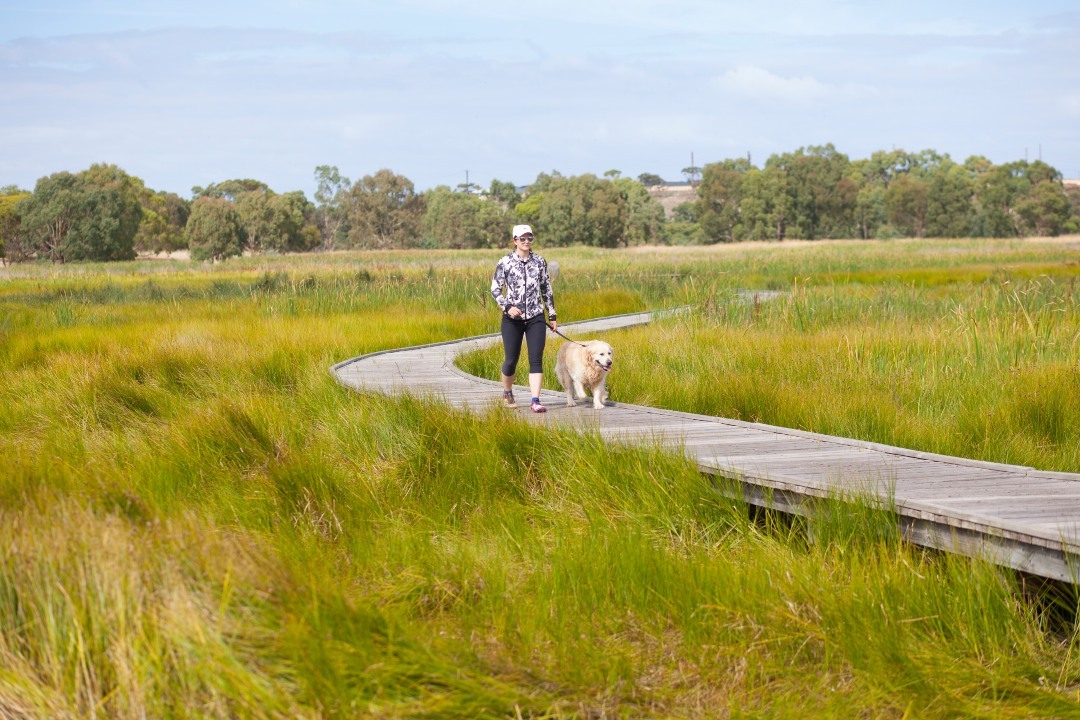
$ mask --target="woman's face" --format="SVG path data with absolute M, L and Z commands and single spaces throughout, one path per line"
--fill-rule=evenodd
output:
M 534 237 L 531 233 L 526 233 L 519 237 L 515 238 L 515 246 L 520 252 L 525 253 L 531 251 Z

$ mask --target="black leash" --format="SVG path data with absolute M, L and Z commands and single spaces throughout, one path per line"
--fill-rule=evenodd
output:
M 556 329 L 551 327 L 550 323 L 545 323 L 549 330 L 560 336 L 569 342 L 583 347 L 587 347 L 584 344 L 573 340 L 566 336 L 561 332 Z

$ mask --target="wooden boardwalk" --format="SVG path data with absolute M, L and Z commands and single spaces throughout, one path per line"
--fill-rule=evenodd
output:
M 1030 468 L 956 458 L 772 426 L 614 402 L 600 411 L 592 409 L 591 400 L 569 409 L 563 393 L 545 390 L 541 397 L 549 412 L 534 415 L 520 399 L 529 397 L 527 388 L 515 387 L 521 408 L 513 411 L 526 421 L 563 424 L 597 432 L 615 442 L 656 442 L 688 455 L 703 472 L 738 479 L 748 502 L 804 515 L 808 499 L 870 493 L 883 498 L 892 497 L 907 539 L 920 545 L 977 557 L 1037 575 L 1076 583 L 1080 575 L 1080 474 L 1037 471 Z M 437 397 L 458 408 L 484 412 L 501 404 L 498 382 L 469 375 L 454 367 L 455 356 L 501 342 L 497 334 L 443 343 L 378 352 L 344 361 L 331 368 L 339 382 L 356 390 Z M 640 313 L 560 325 L 573 338 L 648 322 L 653 314 Z

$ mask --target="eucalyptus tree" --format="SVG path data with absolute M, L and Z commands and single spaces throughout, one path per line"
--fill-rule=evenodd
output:
M 141 194 L 141 202 L 143 213 L 135 239 L 136 250 L 143 252 L 171 252 L 186 247 L 184 229 L 191 210 L 191 203 L 174 193 L 154 192 L 147 189 Z
M 220 198 L 235 202 L 241 194 L 247 192 L 268 191 L 269 187 L 266 183 L 252 179 L 233 179 L 215 183 L 211 183 L 205 187 L 195 186 L 192 189 L 193 198 L 204 197 Z
M 0 189 L 0 257 L 6 262 L 20 262 L 30 259 L 32 255 L 32 251 L 25 239 L 25 234 L 22 224 L 22 212 L 20 202 L 30 197 L 30 193 L 22 190 L 15 186 L 8 186 Z
M 244 232 L 246 249 L 252 253 L 271 251 L 280 253 L 295 252 L 311 249 L 319 244 L 319 231 L 314 225 L 314 208 L 301 191 L 278 194 L 270 190 L 242 191 L 237 197 L 236 206 Z M 310 234 L 304 231 L 310 227 Z
M 548 191 L 555 183 L 560 182 L 566 179 L 560 172 L 553 169 L 551 173 L 540 172 L 532 183 L 528 186 L 526 194 L 530 196 Z
M 346 205 L 347 194 L 352 184 L 348 177 L 342 175 L 336 166 L 322 165 L 315 168 L 315 176 L 317 187 L 314 197 L 317 203 L 316 216 L 317 224 L 321 234 L 322 247 L 327 250 L 333 250 L 338 242 L 345 239 L 348 233 Z
M 489 198 L 495 200 L 509 210 L 513 210 L 522 199 L 521 195 L 518 191 L 517 187 L 512 182 L 493 179 L 490 184 L 487 194 Z
M 698 185 L 698 179 L 702 173 L 702 168 L 695 165 L 691 165 L 686 167 L 685 167 L 680 171 L 686 178 L 689 184 L 696 189 Z
M 1063 231 L 1067 233 L 1076 233 L 1080 232 L 1080 185 L 1074 184 L 1070 184 L 1062 187 L 1070 207 L 1070 215 L 1063 227 Z
M 714 242 L 730 242 L 745 239 L 741 219 L 744 178 L 751 169 L 750 161 L 744 158 L 725 160 L 721 162 L 707 164 L 704 168 L 701 182 L 698 188 L 698 218 L 705 236 Z
M 535 222 L 546 244 L 561 246 L 575 244 L 605 247 L 615 247 L 624 243 L 625 201 L 611 180 L 601 180 L 591 174 L 569 177 L 555 174 L 545 181 L 546 190 L 531 197 L 519 206 L 519 211 L 529 216 L 528 208 L 531 200 L 536 204 L 535 217 L 529 217 L 529 222 Z
M 926 234 L 931 237 L 965 237 L 971 233 L 973 210 L 973 184 L 969 173 L 961 166 L 950 160 L 947 155 L 929 176 L 927 189 L 928 197 L 926 220 Z
M 618 178 L 614 182 L 626 203 L 626 224 L 624 236 L 626 245 L 635 245 L 655 243 L 663 240 L 663 227 L 665 220 L 664 207 L 648 191 L 641 182 L 627 178 Z
M 118 231 L 124 238 L 133 238 L 137 231 L 142 214 L 141 203 L 142 197 L 147 191 L 143 180 L 126 172 L 115 164 L 94 164 L 80 173 L 91 188 L 105 191 L 114 196 L 116 212 L 115 219 L 118 225 Z
M 1056 236 L 1070 228 L 1069 223 L 1071 212 L 1069 200 L 1060 181 L 1047 179 L 1034 185 L 1026 196 L 1016 203 L 1015 210 L 1020 222 L 1020 229 L 1023 235 Z
M 788 176 L 785 170 L 775 165 L 767 165 L 763 169 L 750 168 L 742 180 L 741 219 L 743 230 L 743 239 L 781 241 L 787 237 L 787 228 L 792 216 L 792 206 L 791 195 L 788 189 Z
M 790 199 L 792 214 L 786 235 L 807 239 L 817 239 L 831 237 L 850 237 L 855 231 L 855 210 L 858 188 L 848 177 L 850 166 L 847 156 L 840 153 L 830 144 L 800 148 L 796 152 L 770 156 L 765 167 L 787 174 L 786 188 Z
M 886 208 L 885 195 L 888 185 L 900 172 L 902 151 L 883 152 L 878 150 L 868 158 L 851 161 L 848 177 L 853 179 L 857 186 L 852 215 L 855 237 L 866 239 L 891 236 L 894 232 L 888 224 L 888 214 Z
M 629 208 L 626 198 L 615 183 L 610 180 L 599 180 L 590 175 L 574 178 L 569 185 L 573 186 L 574 201 L 588 204 L 585 214 L 586 230 L 583 239 L 590 245 L 613 248 L 629 244 L 628 230 L 630 218 Z
M 452 191 L 448 186 L 441 185 L 425 193 L 425 210 L 423 218 L 423 237 L 426 244 L 433 247 L 459 249 L 497 247 L 505 244 L 509 237 L 510 220 L 509 213 L 501 204 L 492 199 L 483 199 L 468 193 Z
M 923 178 L 911 173 L 905 173 L 892 182 L 886 190 L 884 199 L 890 223 L 904 236 L 925 237 L 927 217 L 929 206 L 929 184 Z
M 977 176 L 974 182 L 974 193 L 975 209 L 972 226 L 974 235 L 986 237 L 1013 237 L 1020 234 L 1019 219 L 1015 212 L 1015 204 L 1030 190 L 1030 182 L 1024 177 L 1020 163 L 1015 162 L 998 165 L 994 165 Z
M 352 186 L 344 198 L 349 227 L 348 241 L 351 246 L 365 248 L 385 248 L 414 246 L 419 243 L 424 201 L 422 196 L 417 194 L 413 184 L 406 176 L 398 175 L 388 169 L 381 169 L 373 175 L 366 175 Z
M 217 261 L 242 254 L 245 242 L 244 230 L 239 213 L 234 203 L 219 197 L 205 196 L 199 198 L 193 203 L 190 216 L 186 225 L 185 234 L 192 260 L 202 260 Z
M 134 241 L 142 214 L 138 196 L 138 186 L 131 177 L 113 165 L 95 165 L 79 174 L 61 172 L 39 179 L 32 195 L 21 203 L 22 224 L 32 254 L 59 263 L 73 261 L 110 261 L 135 259 Z
M 665 184 L 663 179 L 659 175 L 652 173 L 645 172 L 637 175 L 637 180 L 646 187 L 655 187 L 662 186 Z
M 316 206 L 308 200 L 302 191 L 297 190 L 276 195 L 274 200 L 278 211 L 278 228 L 274 237 L 279 243 L 273 246 L 278 252 L 298 252 L 316 249 L 321 245 L 321 234 L 317 224 L 318 219 Z
M 273 193 L 268 190 L 254 190 L 239 193 L 235 199 L 236 208 L 244 231 L 245 249 L 252 253 L 260 253 L 268 246 L 272 246 L 273 242 L 270 238 L 274 235 L 277 229 L 278 221 L 276 204 L 272 201 Z
M 616 247 L 662 241 L 665 237 L 663 232 L 664 214 L 663 208 L 641 183 L 630 178 L 615 177 L 612 170 L 610 178 L 599 178 L 591 174 L 566 177 L 556 172 L 549 174 L 541 173 L 528 190 L 529 196 L 515 207 L 515 214 L 519 220 L 533 224 L 543 236 L 545 244 L 562 246 L 576 244 L 601 247 Z

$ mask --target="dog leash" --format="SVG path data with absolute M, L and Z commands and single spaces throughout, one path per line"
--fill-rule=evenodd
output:
M 574 344 L 579 346 L 586 347 L 584 344 L 573 340 L 566 336 L 561 332 L 554 328 L 548 323 L 545 322 L 545 324 L 548 328 L 550 330 L 564 339 Z

